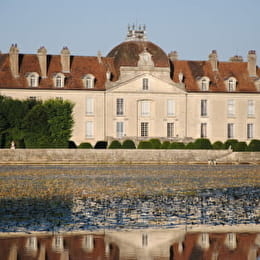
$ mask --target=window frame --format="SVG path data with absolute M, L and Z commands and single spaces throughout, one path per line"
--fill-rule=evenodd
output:
M 172 122 L 167 122 L 167 138 L 173 138 L 174 136 L 174 123 Z
M 148 137 L 149 135 L 149 122 L 141 122 L 140 127 L 140 136 L 143 137 Z
M 36 72 L 31 72 L 26 75 L 26 76 L 28 84 L 28 86 L 32 88 L 39 87 L 39 74 Z
M 141 100 L 140 105 L 141 106 L 140 109 L 141 110 L 140 113 L 141 117 L 149 117 L 151 113 L 151 101 L 149 100 Z
M 125 131 L 124 127 L 125 129 L 124 122 L 122 121 L 117 121 L 116 124 L 116 137 L 119 138 L 123 138 L 125 134 L 124 131 L 125 133 L 124 129 Z
M 122 98 L 117 98 L 116 101 L 116 116 L 124 116 L 124 99 Z
M 146 91 L 149 90 L 149 79 L 147 78 L 143 78 L 142 81 L 142 90 Z
M 228 100 L 227 101 L 227 116 L 230 117 L 235 117 L 235 101 L 234 99 L 230 99 Z
M 208 100 L 206 99 L 202 99 L 201 102 L 201 109 L 200 113 L 201 117 L 207 117 L 208 115 Z
M 207 138 L 207 123 L 204 122 L 200 124 L 200 138 Z
M 247 123 L 247 139 L 253 139 L 254 137 L 254 124 L 252 123 Z
M 86 111 L 85 111 L 87 116 L 91 116 L 94 115 L 94 98 L 92 97 L 87 97 L 86 100 Z
M 86 120 L 85 127 L 85 138 L 88 139 L 93 139 L 94 137 L 94 122 L 89 120 L 87 122 Z
M 227 138 L 229 139 L 233 139 L 234 137 L 234 123 L 228 123 L 227 126 Z
M 247 116 L 250 117 L 254 117 L 255 115 L 255 101 L 253 100 L 248 100 L 247 111 Z
M 171 99 L 168 99 L 167 102 L 167 115 L 168 117 L 172 117 L 175 116 L 175 100 Z

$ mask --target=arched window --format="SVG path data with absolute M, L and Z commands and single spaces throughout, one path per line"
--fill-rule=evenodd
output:
M 83 84 L 85 87 L 86 88 L 94 88 L 94 82 L 95 78 L 92 74 L 88 74 L 84 76 L 83 79 Z
M 208 91 L 209 89 L 209 85 L 210 81 L 208 77 L 203 77 L 199 79 L 198 82 L 199 86 L 201 91 Z
M 64 81 L 65 77 L 62 73 L 58 73 L 56 74 L 55 74 L 53 78 L 54 82 L 54 86 L 57 88 L 63 88 L 64 86 Z
M 236 87 L 237 81 L 234 77 L 231 77 L 226 80 L 226 84 L 228 92 L 232 92 L 236 91 Z
M 38 87 L 39 83 L 39 74 L 35 72 L 30 72 L 32 73 L 28 73 L 26 76 L 28 82 L 28 86 L 31 87 Z

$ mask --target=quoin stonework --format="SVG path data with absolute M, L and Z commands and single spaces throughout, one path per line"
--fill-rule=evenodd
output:
M 246 62 L 241 56 L 233 56 L 227 61 L 219 61 L 217 51 L 213 50 L 205 61 L 180 60 L 176 51 L 167 54 L 158 46 L 147 39 L 146 27 L 129 27 L 125 41 L 116 46 L 104 57 L 99 51 L 97 56 L 73 56 L 67 46 L 63 48 L 59 55 L 49 55 L 45 47 L 40 47 L 36 54 L 21 54 L 16 43 L 11 46 L 9 53 L 0 53 L 0 95 L 21 99 L 39 99 L 43 100 L 54 98 L 72 101 L 75 105 L 73 114 L 75 122 L 71 139 L 78 144 L 82 142 L 89 142 L 93 144 L 100 140 L 124 139 L 129 138 L 135 140 L 155 138 L 185 141 L 198 138 L 209 138 L 212 142 L 218 140 L 223 141 L 234 138 L 244 142 L 253 139 L 260 139 L 260 71 L 256 63 L 256 54 L 254 50 L 249 50 Z

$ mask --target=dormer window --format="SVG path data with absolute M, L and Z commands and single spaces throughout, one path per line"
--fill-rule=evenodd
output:
M 199 79 L 198 82 L 199 86 L 201 91 L 208 91 L 209 89 L 209 83 L 210 81 L 208 77 L 203 77 Z
M 85 88 L 94 88 L 94 83 L 95 77 L 91 74 L 87 74 L 89 75 L 85 75 L 83 78 L 83 84 Z
M 54 79 L 54 86 L 57 88 L 63 88 L 64 86 L 64 81 L 65 77 L 62 73 L 58 73 L 54 76 L 53 81 Z
M 234 92 L 236 91 L 236 87 L 237 81 L 234 77 L 231 77 L 226 80 L 226 85 L 228 92 Z
M 39 74 L 35 72 L 31 72 L 33 73 L 28 73 L 26 76 L 28 82 L 28 86 L 31 87 L 38 87 L 39 83 Z

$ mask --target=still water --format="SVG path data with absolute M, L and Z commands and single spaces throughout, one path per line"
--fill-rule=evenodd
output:
M 260 215 L 260 166 L 256 165 L 204 166 L 200 165 L 130 165 L 114 166 L 105 165 L 101 166 L 0 166 L 0 231 L 2 235 L 0 241 L 0 260 L 35 259 L 80 259 L 183 259 L 208 259 L 212 260 L 247 259 L 259 259 L 260 235 L 259 225 Z M 35 236 L 35 231 L 45 235 Z M 6 236 L 7 232 L 11 232 L 11 236 Z M 28 234 L 21 237 L 22 232 Z M 205 230 L 206 225 L 211 228 Z

